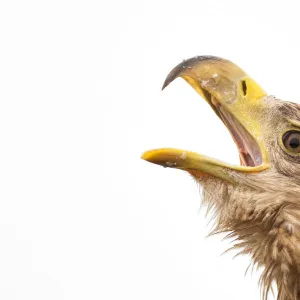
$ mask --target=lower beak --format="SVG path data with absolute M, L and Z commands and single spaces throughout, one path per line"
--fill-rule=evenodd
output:
M 232 182 L 233 180 L 229 177 L 230 171 L 248 172 L 252 172 L 252 173 L 261 171 L 267 168 L 267 165 L 265 164 L 254 167 L 238 166 L 231 165 L 215 159 L 194 152 L 188 151 L 172 148 L 162 148 L 160 149 L 156 149 L 145 152 L 141 157 L 146 161 L 166 167 L 181 169 L 187 171 L 196 177 L 211 176 Z
M 178 77 L 183 77 L 209 104 L 213 109 L 217 115 L 223 122 L 230 132 L 238 148 L 241 162 L 241 166 L 234 166 L 193 152 L 170 148 L 165 148 L 147 151 L 141 157 L 147 161 L 166 167 L 176 168 L 185 170 L 198 177 L 207 176 L 213 176 L 228 181 L 232 181 L 228 174 L 232 171 L 239 172 L 259 172 L 268 168 L 268 158 L 261 128 L 261 124 L 263 117 L 264 103 L 263 99 L 266 95 L 262 88 L 241 69 L 230 61 L 215 57 L 202 56 L 187 60 L 175 67 L 170 73 L 166 79 L 163 89 Z

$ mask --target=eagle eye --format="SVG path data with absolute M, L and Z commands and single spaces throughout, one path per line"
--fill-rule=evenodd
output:
M 292 130 L 285 133 L 282 138 L 283 142 L 284 145 L 287 150 L 294 153 L 300 153 L 300 131 L 299 131 Z

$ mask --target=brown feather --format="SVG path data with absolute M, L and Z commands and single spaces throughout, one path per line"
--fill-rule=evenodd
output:
M 268 171 L 255 174 L 244 174 L 232 172 L 231 176 L 241 184 L 236 185 L 211 177 L 193 176 L 203 188 L 202 201 L 208 208 L 215 222 L 212 234 L 228 232 L 225 238 L 234 239 L 234 244 L 229 250 L 238 249 L 240 254 L 247 254 L 251 256 L 253 267 L 263 268 L 260 280 L 263 300 L 267 299 L 267 295 L 272 289 L 272 285 L 276 283 L 278 292 L 277 300 L 293 300 L 300 299 L 300 163 L 300 159 L 283 159 L 284 153 L 274 139 L 274 135 L 282 130 L 283 124 L 278 122 L 278 119 L 286 119 L 291 117 L 300 119 L 300 110 L 298 105 L 269 98 L 269 110 L 267 115 L 268 121 L 265 130 L 265 138 L 268 142 L 268 149 L 272 162 L 272 167 Z

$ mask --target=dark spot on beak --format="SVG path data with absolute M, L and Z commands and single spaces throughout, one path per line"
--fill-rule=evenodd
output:
M 244 96 L 246 96 L 247 92 L 247 87 L 246 82 L 244 79 L 242 82 L 242 88 Z

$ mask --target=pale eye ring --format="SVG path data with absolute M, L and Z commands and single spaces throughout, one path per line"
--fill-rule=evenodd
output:
M 287 132 L 283 135 L 282 139 L 284 147 L 289 151 L 295 153 L 300 153 L 300 131 L 292 130 Z

